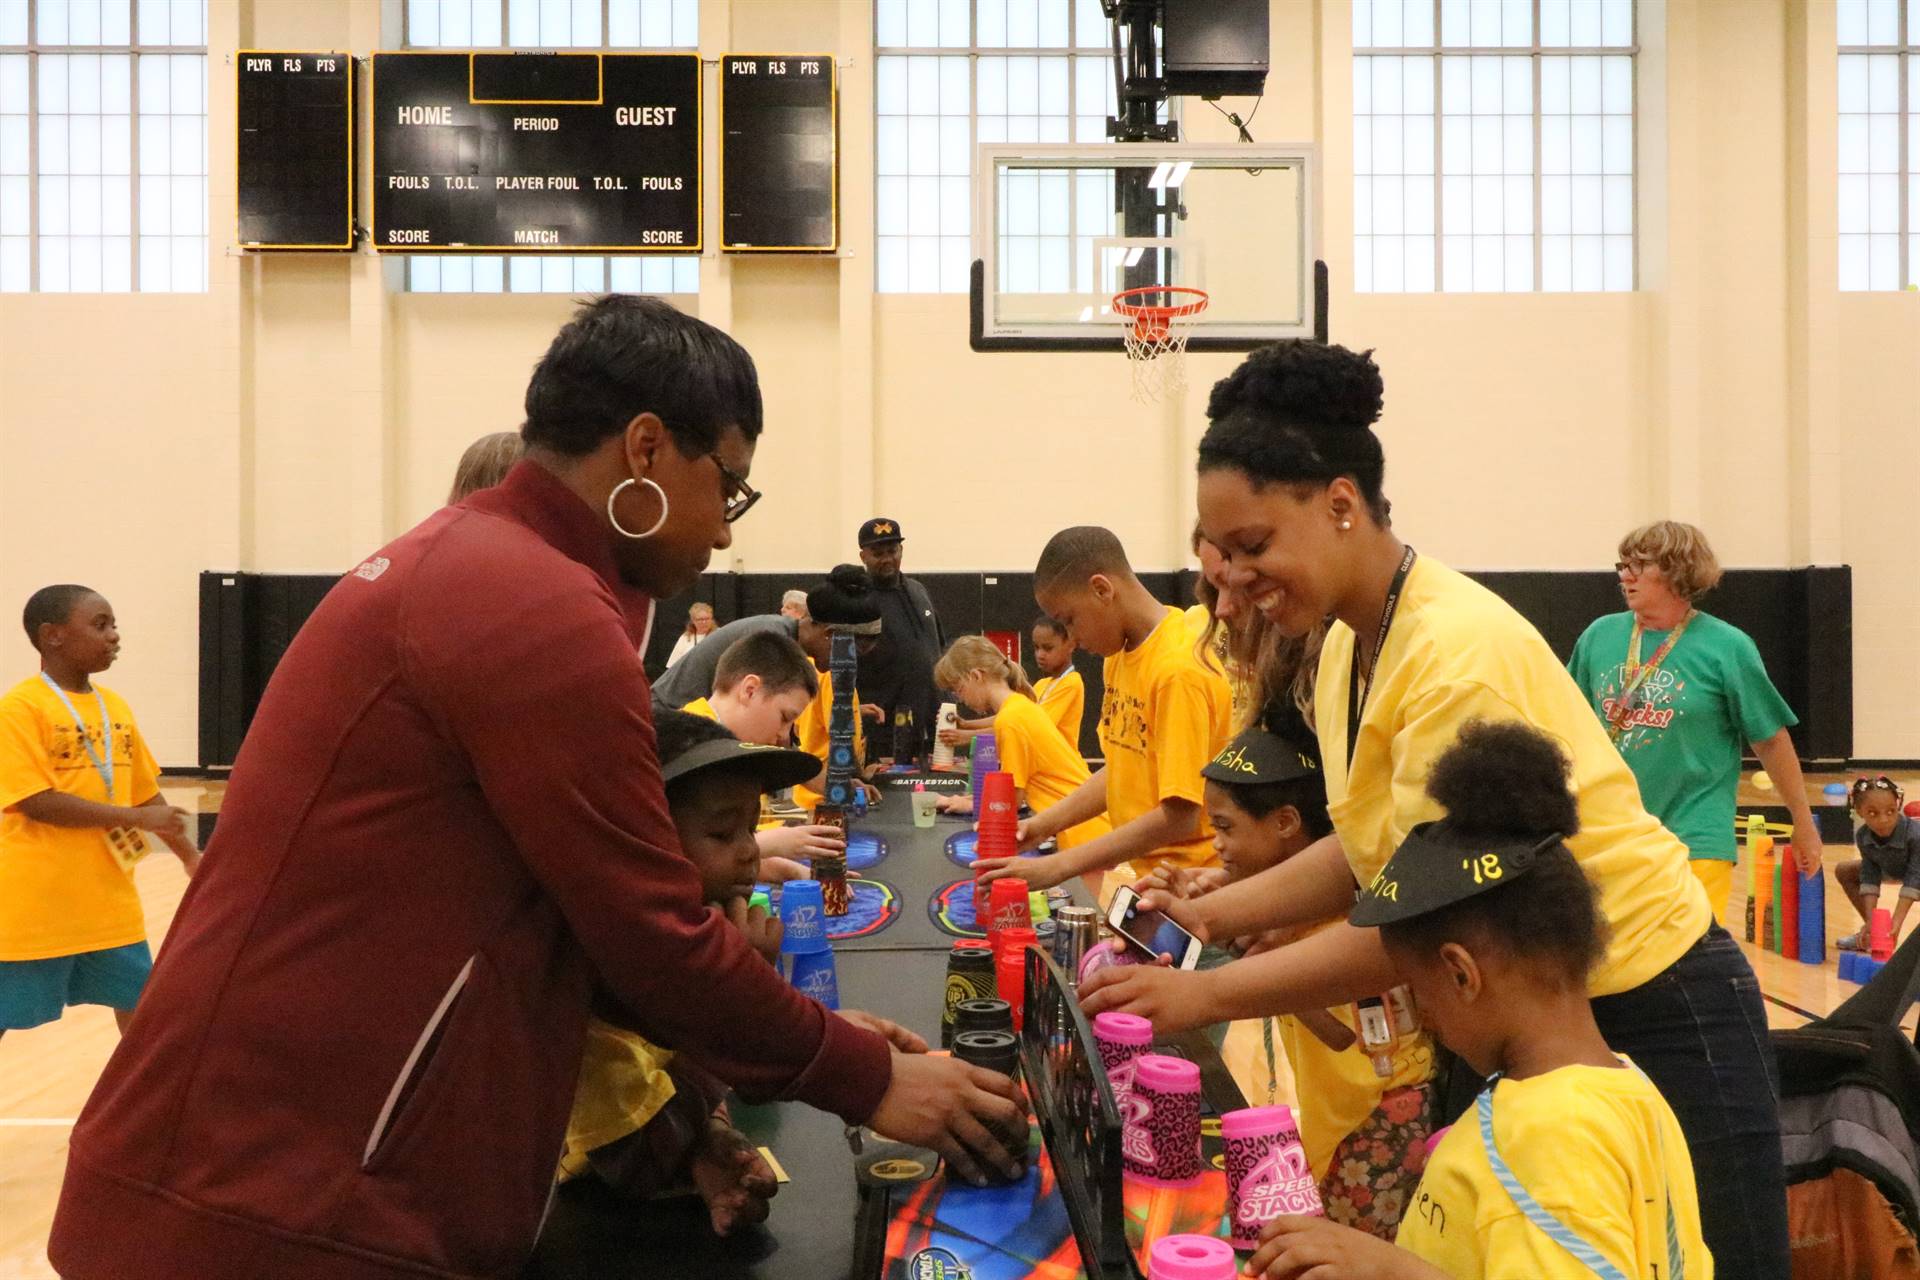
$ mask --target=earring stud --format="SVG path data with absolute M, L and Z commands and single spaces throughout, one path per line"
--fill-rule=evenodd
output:
M 1348 519 L 1344 519 L 1339 522 L 1337 527 L 1342 531 L 1349 531 L 1352 527 L 1352 522 Z

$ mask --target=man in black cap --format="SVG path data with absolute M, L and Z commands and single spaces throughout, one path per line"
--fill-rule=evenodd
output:
M 903 535 L 899 521 L 879 516 L 862 523 L 858 533 L 860 558 L 872 579 L 883 622 L 881 641 L 870 658 L 862 658 L 862 695 L 883 710 L 880 755 L 900 754 L 900 746 L 887 750 L 888 734 L 901 710 L 911 711 L 914 723 L 912 754 L 923 754 L 930 742 L 939 698 L 932 671 L 945 647 L 945 639 L 929 595 L 922 583 L 901 574 Z

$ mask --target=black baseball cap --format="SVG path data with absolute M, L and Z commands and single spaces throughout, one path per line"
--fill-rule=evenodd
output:
M 1249 785 L 1284 782 L 1322 776 L 1317 743 L 1312 740 L 1300 741 L 1260 728 L 1252 728 L 1235 737 L 1200 771 L 1202 777 L 1228 785 Z
M 898 521 L 885 517 L 875 517 L 864 522 L 860 527 L 858 534 L 858 546 L 863 549 L 881 543 L 903 541 L 904 536 Z
M 732 769 L 756 778 L 765 792 L 772 792 L 808 781 L 820 772 L 822 760 L 801 750 L 750 743 L 729 737 L 699 742 L 662 763 L 662 782 L 668 784 L 708 770 Z
M 1445 819 L 1416 826 L 1373 880 L 1361 892 L 1348 920 L 1356 927 L 1372 927 L 1414 919 L 1509 884 L 1532 869 L 1541 855 L 1564 842 L 1559 832 L 1540 840 L 1484 840 L 1459 831 Z

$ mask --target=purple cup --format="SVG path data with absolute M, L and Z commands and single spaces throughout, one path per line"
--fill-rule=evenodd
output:
M 1236 1110 L 1221 1117 L 1228 1187 L 1229 1239 L 1234 1248 L 1250 1250 L 1256 1247 L 1263 1227 L 1281 1214 L 1320 1216 L 1325 1211 L 1291 1109 L 1281 1104 Z
M 1199 1067 L 1189 1060 L 1148 1053 L 1133 1060 L 1134 1080 L 1126 1103 L 1122 1139 L 1123 1164 L 1128 1175 L 1153 1185 L 1188 1186 L 1203 1173 L 1200 1126 L 1201 1081 Z
M 1150 1250 L 1148 1280 L 1234 1280 L 1238 1271 L 1238 1263 L 1231 1245 L 1216 1237 L 1187 1234 L 1167 1235 L 1153 1242 Z

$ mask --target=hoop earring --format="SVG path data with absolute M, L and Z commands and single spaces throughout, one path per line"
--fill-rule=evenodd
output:
M 652 537 L 664 526 L 669 514 L 669 503 L 663 489 L 650 478 L 628 478 L 615 487 L 610 493 L 607 502 L 607 513 L 609 521 L 616 532 L 629 539 L 640 540 Z M 644 532 L 634 533 L 622 526 L 615 511 L 615 503 L 619 494 L 629 486 L 637 483 L 652 489 L 659 497 L 663 509 L 655 522 Z

